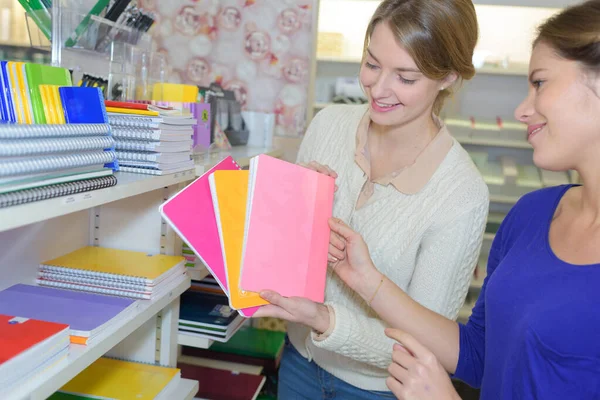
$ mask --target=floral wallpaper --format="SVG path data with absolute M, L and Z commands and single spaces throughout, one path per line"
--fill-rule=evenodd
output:
M 167 54 L 172 70 L 170 81 L 207 86 L 212 82 L 219 82 L 223 87 L 234 91 L 245 110 L 276 114 L 275 135 L 300 136 L 305 130 L 307 99 L 309 80 L 309 63 L 312 46 L 312 14 L 316 7 L 316 0 L 137 0 L 140 6 L 156 15 L 157 22 L 151 31 L 160 50 Z

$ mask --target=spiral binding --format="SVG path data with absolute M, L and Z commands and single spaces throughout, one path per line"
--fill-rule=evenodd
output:
M 147 284 L 148 278 L 142 276 L 124 275 L 119 275 L 110 273 L 84 269 L 71 268 L 53 265 L 43 264 L 40 267 L 40 271 L 57 274 L 62 274 L 75 275 L 83 277 L 90 277 L 95 279 L 99 279 L 132 284 Z
M 93 287 L 62 282 L 57 282 L 49 281 L 41 279 L 36 279 L 36 281 L 39 285 L 44 286 L 63 288 L 73 290 L 103 294 L 137 299 L 150 299 L 151 295 L 139 293 L 131 292 L 124 291 L 116 289 L 109 289 L 97 287 Z
M 113 175 L 102 177 L 51 185 L 1 194 L 0 195 L 0 208 L 22 204 L 58 197 L 71 195 L 109 187 L 116 185 L 118 179 Z
M 125 127 L 115 126 L 112 130 L 112 134 L 115 138 L 122 139 L 152 141 L 156 141 L 160 140 L 161 133 L 159 130 L 153 129 L 125 128 Z
M 162 118 L 158 117 L 137 116 L 125 115 L 120 115 L 108 114 L 108 120 L 109 124 L 114 127 L 123 127 L 142 128 L 146 129 L 155 128 L 162 122 Z
M 114 139 L 109 136 L 93 136 L 91 137 L 77 137 L 63 138 L 41 139 L 34 139 L 0 140 L 0 156 L 20 156 L 40 154 L 47 154 L 65 152 L 71 152 L 109 149 L 114 147 L 115 143 Z
M 121 166 L 119 170 L 123 172 L 134 173 L 144 174 L 157 175 L 162 175 L 163 171 L 158 169 L 145 167 L 135 167 Z
M 71 274 L 57 273 L 49 271 L 40 270 L 39 277 L 45 280 L 57 281 L 85 285 L 94 285 L 117 289 L 141 292 L 145 291 L 149 292 L 153 288 L 148 288 L 144 283 L 143 287 L 139 284 L 134 284 L 112 279 L 103 279 L 82 277 Z
M 106 124 L 36 124 L 2 124 L 0 127 L 0 139 L 15 139 L 61 137 L 92 136 L 106 136 L 110 135 L 111 129 L 110 125 Z
M 72 168 L 81 167 L 89 165 L 106 164 L 116 161 L 116 155 L 115 151 L 100 151 L 77 154 L 64 154 L 40 157 L 30 159 L 0 160 L 0 177 L 58 170 L 68 168 Z
M 148 152 L 138 152 L 120 151 L 116 151 L 117 159 L 126 164 L 127 161 L 134 162 L 142 161 L 149 162 L 157 162 L 157 158 L 160 153 Z
M 160 144 L 160 142 L 143 141 L 123 140 L 115 140 L 115 150 L 136 151 L 152 151 L 156 146 Z

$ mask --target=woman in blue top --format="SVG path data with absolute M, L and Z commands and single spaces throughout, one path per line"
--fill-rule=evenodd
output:
M 394 346 L 387 385 L 399 399 L 458 399 L 447 372 L 475 387 L 481 386 L 481 399 L 600 399 L 600 226 L 600 0 L 592 0 L 565 10 L 544 23 L 534 44 L 530 65 L 530 87 L 528 96 L 515 112 L 516 117 L 528 126 L 528 139 L 534 148 L 533 159 L 539 168 L 558 171 L 577 170 L 583 182 L 582 186 L 569 185 L 543 189 L 523 196 L 506 217 L 494 240 L 488 263 L 488 274 L 471 317 L 466 325 L 458 324 L 421 306 L 376 270 L 363 239 L 340 220 L 331 220 L 330 263 L 338 275 L 367 301 L 383 320 L 396 329 L 389 329 L 385 332 L 399 343 Z

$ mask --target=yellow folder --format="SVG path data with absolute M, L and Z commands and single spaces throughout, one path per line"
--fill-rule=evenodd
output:
M 151 283 L 159 280 L 158 278 L 166 274 L 173 268 L 180 264 L 183 265 L 185 258 L 180 256 L 158 255 L 149 255 L 143 252 L 138 252 L 90 246 L 87 246 L 70 253 L 54 259 L 44 262 L 41 266 L 50 266 L 66 268 L 74 270 L 77 274 L 77 270 L 108 274 L 114 274 L 131 277 L 144 278 Z
M 242 260 L 248 190 L 249 170 L 217 170 L 211 176 L 210 181 L 214 201 L 216 197 L 217 208 L 215 208 L 223 251 L 225 255 L 224 260 L 229 291 L 230 306 L 235 309 L 246 308 L 268 304 L 268 302 L 263 299 L 255 292 L 248 292 L 240 289 L 240 269 Z
M 103 357 L 97 360 L 60 389 L 60 392 L 78 395 L 92 396 L 98 398 L 105 398 L 127 400 L 150 400 L 158 396 L 171 380 L 180 374 L 180 369 L 117 360 Z

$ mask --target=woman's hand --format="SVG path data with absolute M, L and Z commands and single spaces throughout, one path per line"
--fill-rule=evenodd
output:
M 337 173 L 329 167 L 330 166 L 320 164 L 315 161 L 311 161 L 311 162 L 307 164 L 302 163 L 298 164 L 304 167 L 334 178 L 334 181 L 338 177 Z M 336 184 L 334 190 L 336 191 L 338 190 L 338 186 Z
M 330 321 L 329 312 L 327 306 L 302 297 L 292 297 L 286 298 L 275 292 L 271 291 L 264 291 L 259 294 L 263 299 L 267 300 L 270 304 L 260 307 L 253 316 L 257 318 L 262 317 L 271 317 L 302 324 L 320 333 L 324 332 L 328 329 Z
M 342 221 L 336 218 L 329 219 L 329 225 L 331 229 L 328 260 L 335 273 L 352 289 L 362 296 L 366 300 L 370 298 L 381 280 L 382 274 L 375 267 L 371 259 L 368 247 L 363 238 Z
M 393 361 L 388 370 L 391 376 L 387 378 L 386 384 L 398 399 L 414 400 L 427 399 L 451 400 L 460 399 L 453 386 L 448 374 L 431 351 L 426 348 L 413 337 L 402 331 L 395 329 L 386 329 L 385 334 L 399 343 L 394 345 L 392 357 Z

